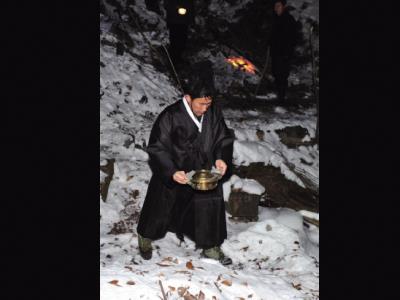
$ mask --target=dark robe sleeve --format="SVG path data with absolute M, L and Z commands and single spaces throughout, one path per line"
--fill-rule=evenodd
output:
M 289 17 L 288 32 L 288 56 L 293 57 L 294 54 L 297 41 L 297 24 L 294 18 L 290 15 Z
M 176 167 L 171 155 L 172 151 L 171 129 L 172 125 L 171 115 L 168 112 L 164 111 L 159 116 L 153 126 L 150 136 L 149 143 L 147 148 L 147 152 L 150 157 L 149 163 L 153 173 L 153 176 L 156 176 L 160 178 L 164 184 L 171 188 L 176 184 L 173 180 L 172 176 L 178 170 Z

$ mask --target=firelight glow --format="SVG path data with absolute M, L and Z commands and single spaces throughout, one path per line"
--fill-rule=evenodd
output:
M 240 68 L 239 69 L 248 73 L 255 74 L 256 67 L 248 60 L 242 57 L 243 56 L 238 57 L 234 57 L 232 56 L 226 59 L 227 63 L 228 62 L 236 68 Z
M 181 7 L 181 8 L 178 9 L 178 13 L 181 15 L 185 15 L 187 11 L 186 9 Z

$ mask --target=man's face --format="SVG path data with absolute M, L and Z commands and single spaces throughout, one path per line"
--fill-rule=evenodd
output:
M 201 116 L 207 111 L 210 106 L 212 102 L 212 101 L 211 97 L 201 97 L 199 98 L 195 98 L 191 99 L 190 104 L 191 108 L 193 112 L 196 116 Z
M 284 7 L 282 3 L 280 2 L 276 2 L 274 6 L 274 10 L 277 15 L 279 16 L 283 13 L 284 9 Z

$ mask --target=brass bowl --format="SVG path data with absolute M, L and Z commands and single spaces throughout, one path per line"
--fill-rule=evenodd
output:
M 209 170 L 201 169 L 203 170 L 197 170 L 190 181 L 188 183 L 193 189 L 198 190 L 204 191 L 211 190 L 216 188 L 218 183 L 218 180 L 222 178 L 222 176 L 221 175 L 217 173 L 213 173 Z

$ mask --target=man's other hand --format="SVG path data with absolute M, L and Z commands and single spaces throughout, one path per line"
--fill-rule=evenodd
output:
M 173 174 L 173 180 L 178 183 L 182 184 L 186 184 L 188 181 L 188 179 L 184 171 L 178 171 Z
M 220 171 L 221 175 L 224 175 L 227 169 L 227 165 L 226 164 L 223 160 L 219 159 L 217 160 L 216 160 L 215 164 L 216 168 Z

